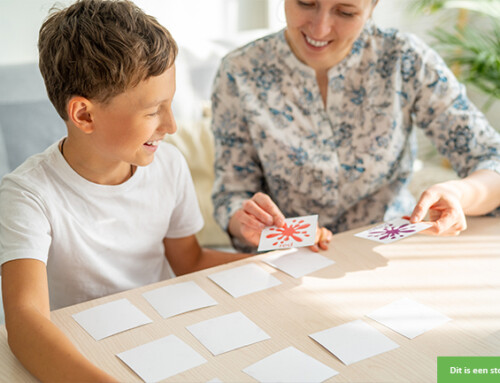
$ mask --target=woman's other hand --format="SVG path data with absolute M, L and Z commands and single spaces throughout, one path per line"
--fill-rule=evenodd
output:
M 313 251 L 317 253 L 320 249 L 323 250 L 327 250 L 333 235 L 331 231 L 324 227 L 318 227 L 316 234 L 315 244 L 309 248 Z
M 284 215 L 268 195 L 259 192 L 244 202 L 241 209 L 237 210 L 230 220 L 228 230 L 231 235 L 244 241 L 253 246 L 258 246 L 262 230 L 268 226 L 272 226 L 283 227 L 285 220 Z

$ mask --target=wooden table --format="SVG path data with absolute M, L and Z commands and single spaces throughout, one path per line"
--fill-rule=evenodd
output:
M 252 378 L 242 372 L 244 368 L 281 349 L 293 346 L 338 371 L 338 375 L 327 382 L 436 382 L 437 356 L 500 356 L 500 218 L 482 218 L 468 219 L 469 229 L 457 237 L 437 237 L 418 235 L 384 246 L 352 235 L 358 230 L 335 235 L 329 250 L 322 253 L 337 263 L 298 280 L 261 262 L 263 255 L 69 307 L 52 312 L 52 319 L 93 363 L 125 382 L 140 381 L 139 377 L 114 355 L 167 335 L 174 334 L 191 346 L 206 359 L 207 363 L 170 378 L 168 382 L 206 382 L 216 377 L 225 382 L 254 382 Z M 345 323 L 360 318 L 400 345 L 398 349 L 346 366 L 307 335 Z M 235 311 L 241 311 L 271 336 L 271 339 L 220 355 L 214 356 L 187 331 L 186 326 Z M 70 316 L 90 307 L 123 297 L 127 298 L 152 319 L 153 323 L 98 341 L 93 340 Z M 429 306 L 452 318 L 449 322 L 410 340 L 365 316 L 372 311 L 403 297 L 407 297 Z M 141 295 L 144 292 L 161 286 L 193 280 L 220 303 L 217 305 L 163 320 Z M 283 284 L 273 288 L 238 298 L 234 298 L 206 277 L 217 270 L 232 268 L 249 262 L 255 262 L 278 278 Z M 26 382 L 35 381 L 10 352 L 7 344 L 5 326 L 0 328 L 0 382 Z

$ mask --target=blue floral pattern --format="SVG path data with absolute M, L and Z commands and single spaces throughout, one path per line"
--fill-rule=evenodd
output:
M 447 157 L 458 174 L 463 177 L 478 169 L 491 169 L 500 173 L 500 135 L 489 125 L 484 116 L 467 98 L 464 88 L 456 79 L 439 56 L 416 37 L 393 30 L 382 30 L 368 22 L 349 55 L 339 64 L 329 70 L 327 105 L 323 104 L 313 70 L 295 57 L 286 41 L 283 30 L 255 41 L 232 52 L 223 59 L 215 80 L 212 98 L 213 116 L 212 126 L 216 143 L 215 180 L 213 196 L 216 220 L 226 229 L 230 218 L 245 200 L 258 191 L 268 193 L 287 217 L 319 214 L 319 224 L 337 232 L 411 213 L 416 201 L 407 189 L 416 155 L 414 126 L 423 129 L 441 153 Z

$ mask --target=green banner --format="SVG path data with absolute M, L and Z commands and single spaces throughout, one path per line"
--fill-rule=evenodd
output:
M 448 357 L 437 357 L 437 383 L 496 383 L 500 382 L 500 357 Z

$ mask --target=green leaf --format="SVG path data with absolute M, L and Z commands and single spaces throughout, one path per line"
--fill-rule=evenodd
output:
M 454 9 L 463 9 L 467 10 L 481 13 L 500 20 L 500 3 L 496 0 L 476 0 L 472 1 L 460 0 L 451 0 L 449 1 L 445 1 L 442 5 L 443 8 Z
M 491 104 L 493 99 L 500 99 L 500 24 L 495 24 L 492 33 L 482 33 L 470 27 L 466 27 L 463 31 L 457 29 L 453 32 L 446 31 L 440 27 L 430 34 L 436 39 L 437 43 L 436 47 L 442 52 L 444 58 L 450 65 L 457 64 L 460 68 L 460 79 L 465 82 L 473 84 L 484 93 L 490 96 L 490 99 L 485 107 Z

